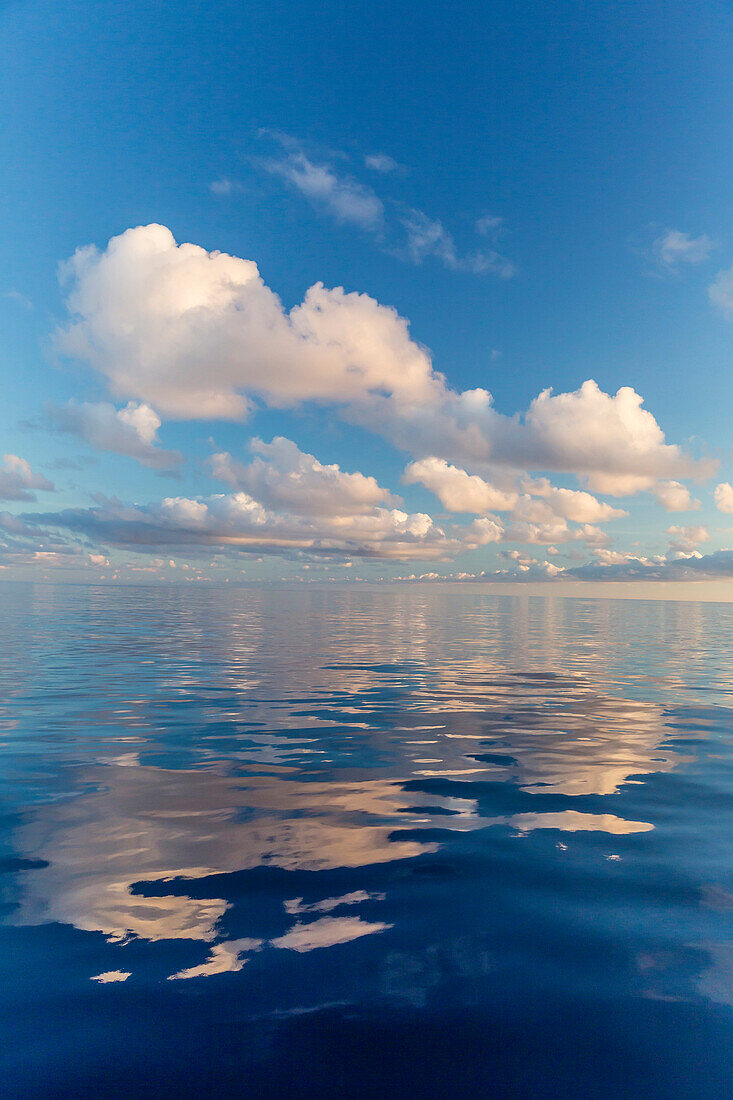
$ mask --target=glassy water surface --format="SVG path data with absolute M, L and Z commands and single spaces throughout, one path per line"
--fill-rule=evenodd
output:
M 733 1097 L 733 775 L 731 690 L 733 605 L 495 597 L 477 589 L 265 590 L 102 589 L 4 584 L 0 590 L 0 914 L 0 1079 L 6 1096 L 499 1097 Z

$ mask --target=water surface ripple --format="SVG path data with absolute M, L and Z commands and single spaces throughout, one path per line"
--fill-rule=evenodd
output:
M 216 590 L 55 587 L 4 584 L 0 591 L 0 914 L 0 1074 L 8 1097 L 102 1096 L 707 1098 L 733 1096 L 733 753 L 733 605 L 494 596 L 472 588 Z

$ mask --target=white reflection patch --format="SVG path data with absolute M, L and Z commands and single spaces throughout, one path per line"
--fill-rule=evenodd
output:
M 353 905 L 370 900 L 383 901 L 387 895 L 383 893 L 372 893 L 362 890 L 358 890 L 339 897 L 332 897 L 304 905 L 302 897 L 285 900 L 283 904 L 284 908 L 289 914 L 294 915 L 310 912 L 328 912 L 342 905 Z
M 620 835 L 651 831 L 655 827 L 650 823 L 625 820 L 609 814 L 590 814 L 570 810 L 553 813 L 530 813 L 518 814 L 507 817 L 490 819 L 487 824 L 505 824 L 513 827 L 524 834 L 537 829 L 556 829 L 569 832 L 582 831 L 603 832 L 615 835 Z
M 200 965 L 185 969 L 169 976 L 168 980 L 188 979 L 240 971 L 249 959 L 245 953 L 258 950 L 263 944 L 263 940 L 244 938 L 237 940 L 225 941 L 214 946 L 207 960 Z
M 125 981 L 131 976 L 131 972 L 126 972 L 119 970 L 104 972 L 90 978 L 90 980 L 98 982 L 100 984 L 105 984 Z
M 308 924 L 297 924 L 286 934 L 270 941 L 272 946 L 302 952 L 323 948 L 345 943 L 364 936 L 382 932 L 393 926 L 383 922 L 366 922 L 357 917 L 325 917 Z

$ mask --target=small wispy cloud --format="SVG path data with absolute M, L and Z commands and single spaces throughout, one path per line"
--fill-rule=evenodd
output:
M 390 174 L 405 174 L 407 169 L 388 154 L 381 153 L 367 155 L 363 158 L 365 167 L 372 171 L 387 175 Z
M 504 218 L 493 214 L 487 213 L 479 218 L 474 225 L 478 235 L 496 237 L 504 227 Z
M 19 305 L 28 310 L 33 310 L 33 302 L 26 296 L 15 289 L 11 289 L 2 293 L 2 297 Z
M 222 177 L 213 181 L 209 185 L 209 189 L 213 195 L 223 196 L 232 194 L 242 190 L 241 184 L 237 181 L 227 177 Z
M 657 263 L 668 270 L 675 270 L 682 264 L 688 264 L 693 265 L 701 263 L 708 259 L 711 253 L 717 245 L 713 239 L 704 234 L 694 238 L 682 230 L 666 229 L 653 243 L 652 250 Z
M 733 267 L 720 271 L 708 289 L 709 297 L 713 304 L 730 317 L 733 317 Z
M 47 469 L 62 471 L 73 471 L 78 472 L 82 471 L 89 466 L 99 465 L 99 459 L 92 456 L 80 455 L 73 458 L 58 458 L 45 465 Z
M 271 174 L 279 177 L 296 189 L 317 209 L 341 223 L 355 226 L 371 234 L 383 250 L 405 262 L 421 265 L 428 257 L 438 260 L 449 270 L 478 274 L 490 273 L 502 278 L 509 278 L 516 274 L 516 265 L 494 249 L 481 249 L 470 252 L 460 252 L 452 235 L 440 220 L 429 216 L 421 210 L 390 200 L 383 200 L 372 187 L 342 169 L 342 162 L 350 160 L 346 155 L 334 152 L 315 154 L 294 136 L 264 129 L 258 136 L 276 143 L 280 148 L 280 155 L 261 161 L 260 165 Z M 364 167 L 385 176 L 407 171 L 386 153 L 373 153 L 363 157 Z M 503 230 L 503 219 L 487 212 L 476 223 L 476 233 L 494 238 Z
M 459 262 L 453 238 L 439 220 L 432 219 L 420 210 L 414 209 L 401 219 L 407 235 L 406 251 L 409 258 L 414 264 L 420 264 L 428 255 L 440 259 L 447 267 L 456 268 Z
M 265 161 L 265 168 L 271 173 L 284 179 L 314 204 L 327 212 L 340 222 L 353 224 L 370 231 L 380 230 L 384 220 L 384 205 L 373 189 L 350 176 L 338 175 L 330 165 L 313 161 L 301 149 L 287 153 L 284 157 Z
M 491 272 L 503 278 L 511 278 L 516 272 L 515 265 L 497 252 L 492 250 L 475 252 L 462 255 L 458 252 L 455 242 L 451 234 L 439 220 L 429 218 L 423 211 L 412 209 L 400 221 L 407 234 L 405 250 L 407 258 L 415 264 L 420 264 L 429 256 L 435 257 L 449 269 L 457 271 L 465 271 L 476 274 Z

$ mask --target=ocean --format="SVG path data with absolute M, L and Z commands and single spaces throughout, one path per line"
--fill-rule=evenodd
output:
M 4 1097 L 452 1097 L 682 1100 L 733 1097 L 733 604 L 580 599 L 488 594 L 479 585 L 251 588 L 7 585 L 0 588 L 0 1091 Z

